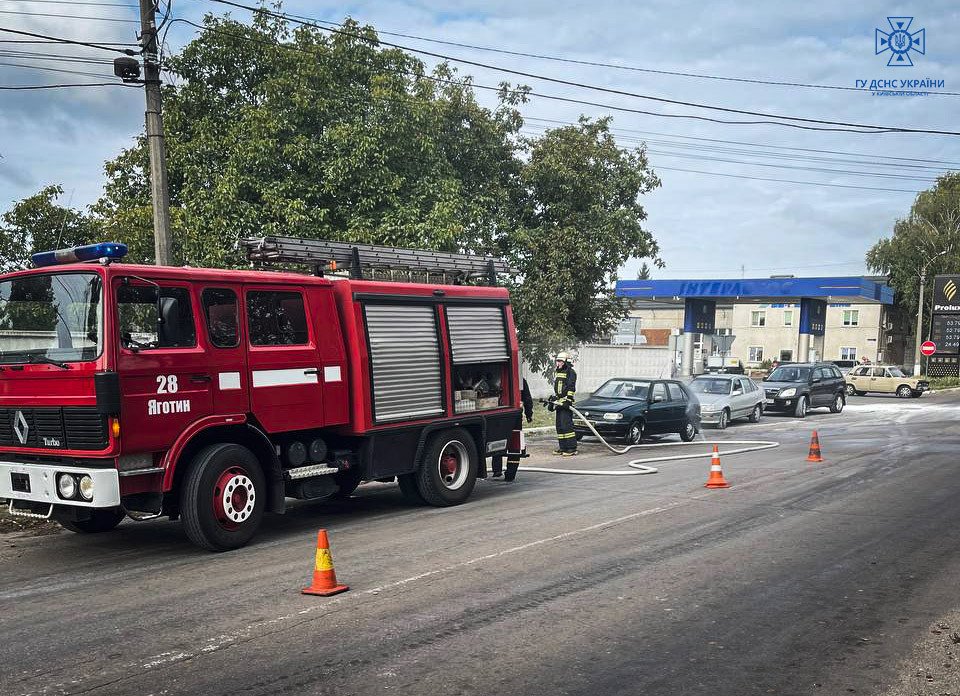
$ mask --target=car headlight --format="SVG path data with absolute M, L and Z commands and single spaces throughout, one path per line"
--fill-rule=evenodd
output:
M 701 411 L 706 412 L 712 412 L 716 410 L 716 406 L 711 404 L 702 404 L 701 407 Z
M 63 499 L 72 499 L 76 495 L 77 489 L 76 481 L 72 475 L 67 473 L 60 473 L 57 477 L 57 486 L 59 494 Z
M 623 419 L 623 413 L 605 413 L 603 417 L 604 420 L 617 421 Z
M 789 388 L 780 391 L 778 395 L 781 398 L 787 398 L 795 396 L 797 391 L 796 388 Z
M 85 501 L 92 501 L 94 493 L 94 483 L 92 478 L 88 475 L 83 475 L 79 481 L 79 488 L 80 494 Z

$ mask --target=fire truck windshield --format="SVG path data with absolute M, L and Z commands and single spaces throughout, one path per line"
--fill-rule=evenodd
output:
M 102 282 L 98 275 L 91 273 L 51 273 L 24 276 L 0 281 L 0 363 L 44 363 L 59 364 L 96 359 L 101 353 L 103 337 Z

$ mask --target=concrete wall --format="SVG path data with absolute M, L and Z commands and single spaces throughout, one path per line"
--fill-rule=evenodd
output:
M 670 377 L 673 353 L 667 347 L 616 345 L 585 345 L 574 351 L 577 356 L 573 364 L 578 376 L 578 393 L 592 392 L 611 377 Z M 523 376 L 527 379 L 533 398 L 543 398 L 552 394 L 552 384 L 541 375 L 533 373 L 524 365 Z

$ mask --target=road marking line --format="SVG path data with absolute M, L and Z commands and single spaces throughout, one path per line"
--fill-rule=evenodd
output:
M 127 665 L 123 670 L 126 674 L 131 670 L 147 671 L 168 666 L 221 650 L 251 637 L 255 630 L 270 627 L 359 598 L 374 595 L 411 584 L 430 577 L 451 572 L 487 561 L 522 552 L 535 547 L 563 540 L 669 510 L 709 496 L 711 493 L 703 493 L 663 505 L 646 509 L 505 549 L 404 578 L 369 589 L 337 596 L 293 613 L 254 623 L 236 631 L 208 639 L 201 648 L 191 651 L 176 650 L 158 654 Z M 120 677 L 117 682 L 127 677 Z

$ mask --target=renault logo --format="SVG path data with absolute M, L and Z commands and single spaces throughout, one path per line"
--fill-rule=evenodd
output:
M 17 410 L 15 416 L 15 420 L 13 429 L 19 441 L 22 445 L 26 445 L 29 431 L 29 426 L 21 410 Z
M 944 294 L 948 301 L 953 301 L 957 294 L 958 289 L 956 285 L 953 280 L 948 280 L 944 287 Z

